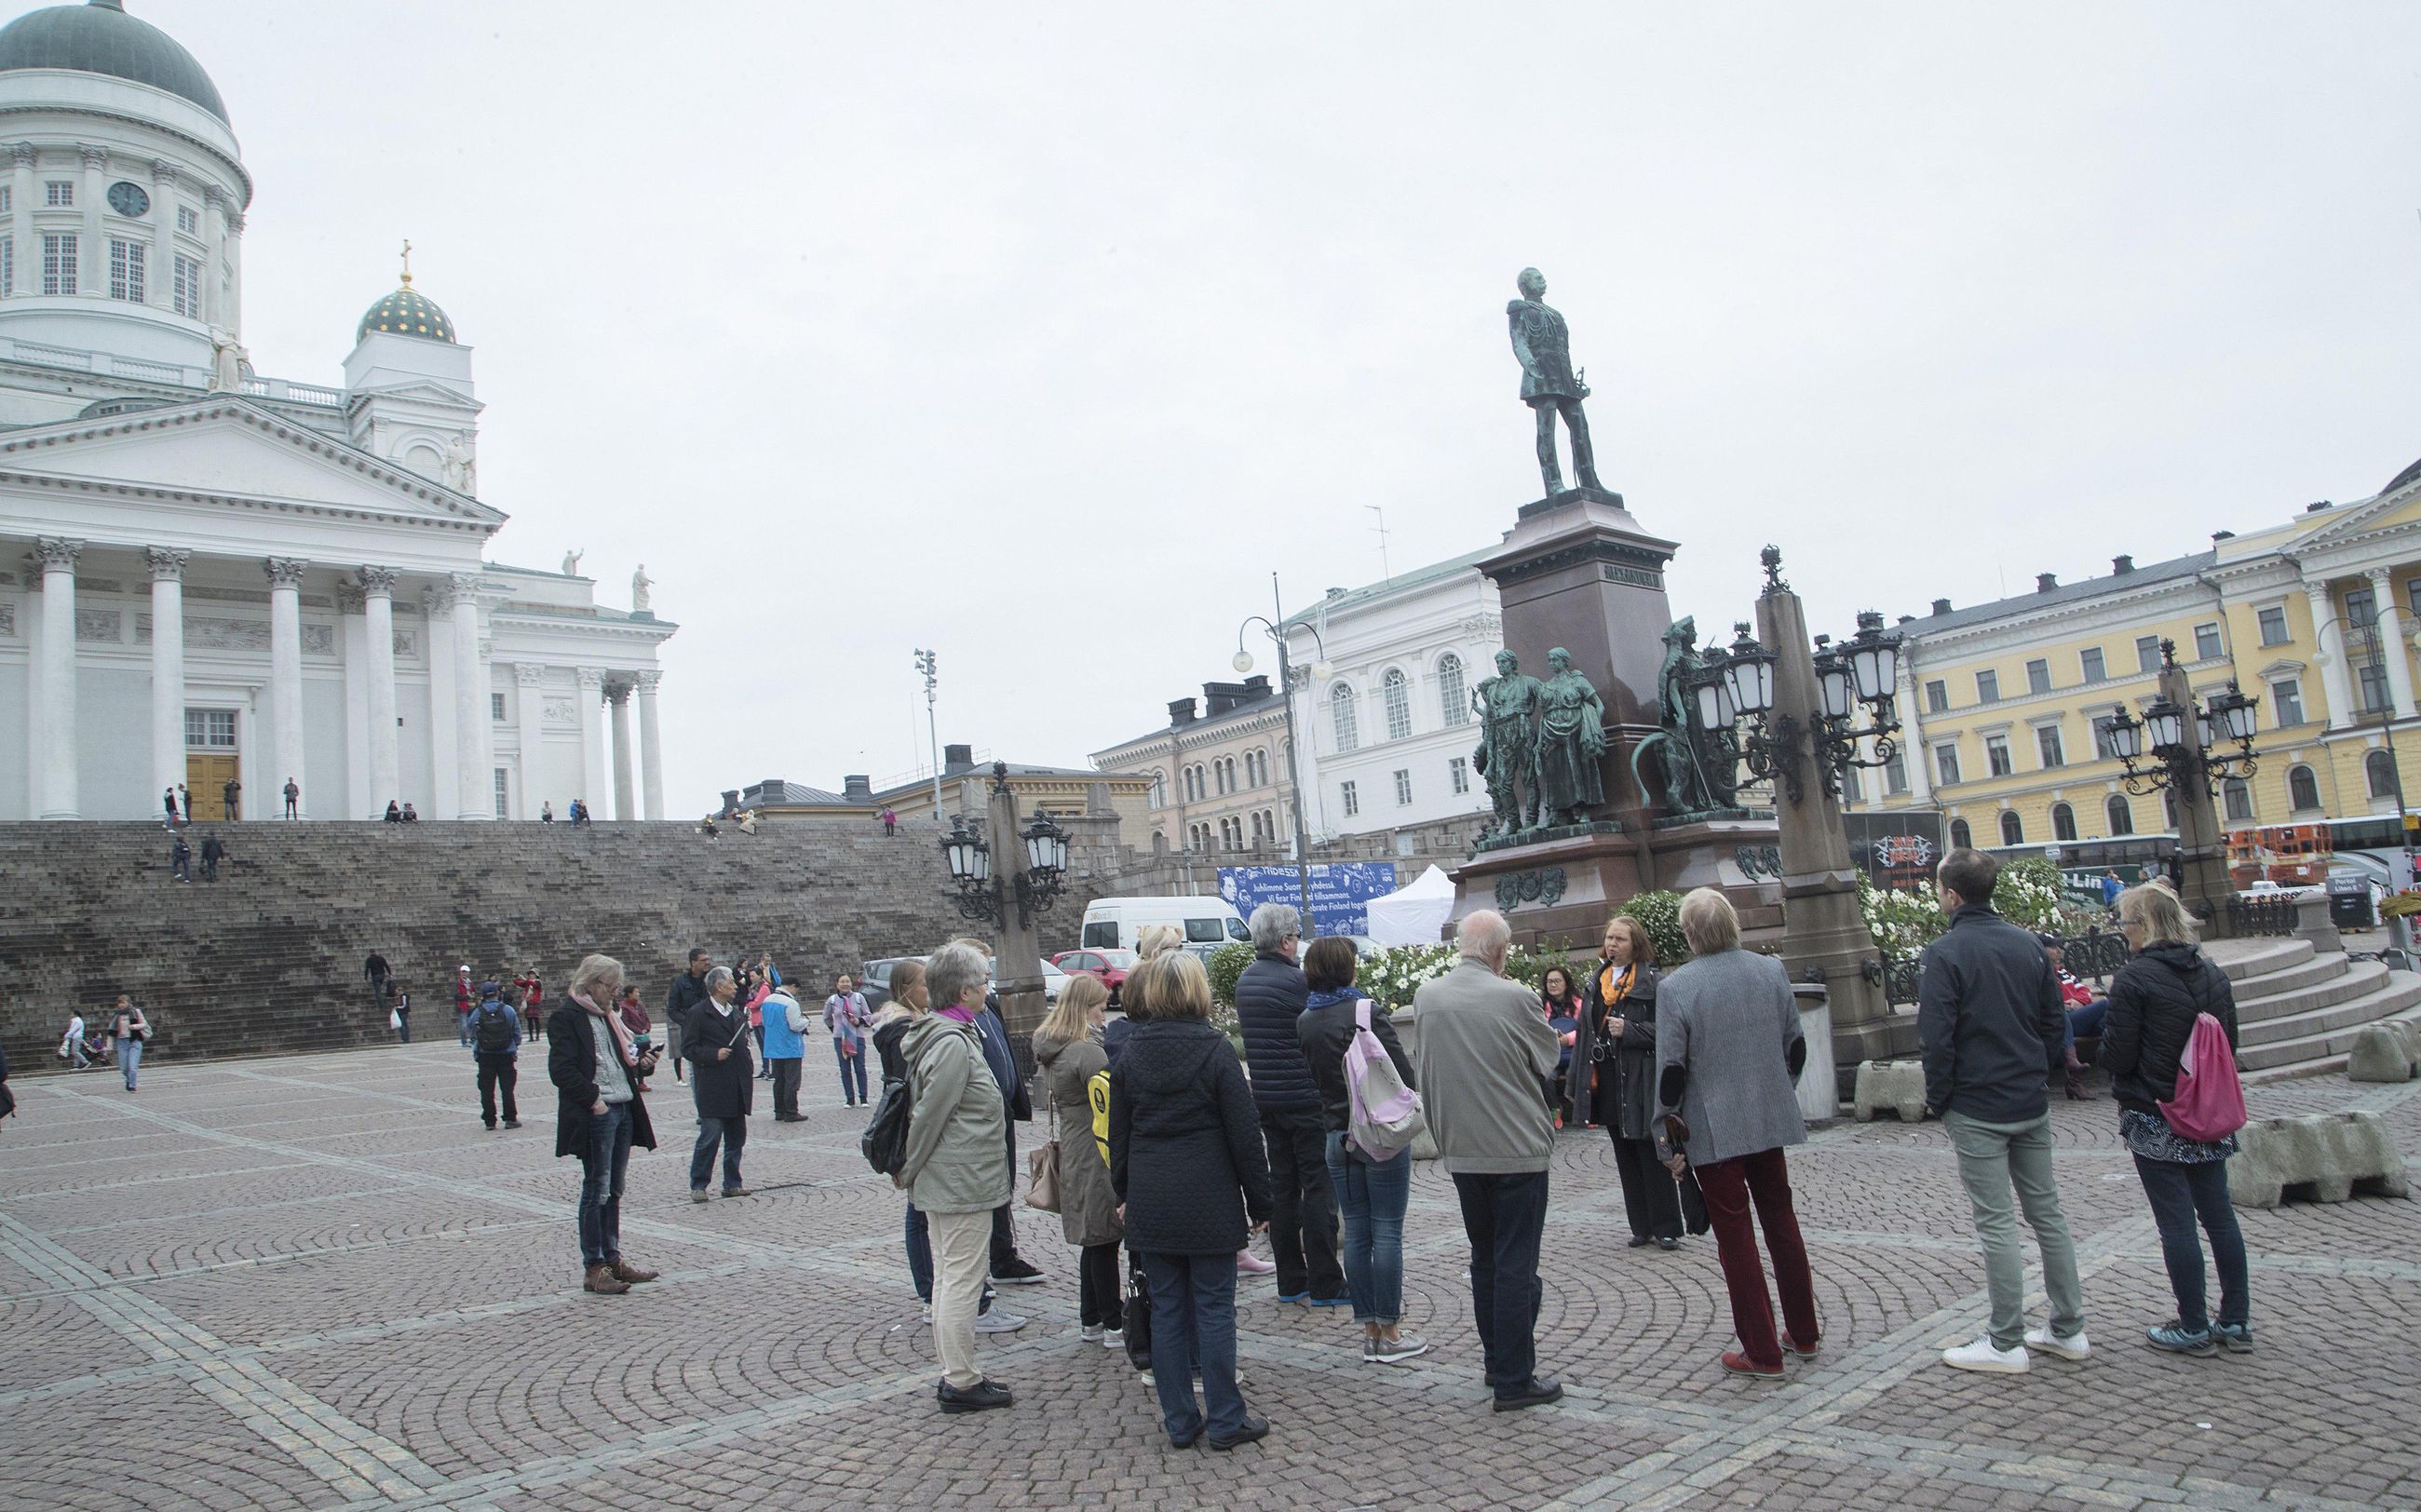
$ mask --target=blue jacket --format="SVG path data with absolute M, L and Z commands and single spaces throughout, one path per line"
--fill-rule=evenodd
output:
M 1012 1118 L 1031 1118 L 1030 1103 L 1023 1096 L 1022 1076 L 996 1007 L 988 998 L 986 1007 L 975 1016 L 974 1023 L 987 1062 Z
M 785 991 L 777 990 L 765 998 L 761 1005 L 764 1054 L 768 1061 L 803 1058 L 804 1052 L 804 1036 L 789 1027 L 788 1012 L 795 1001 Z
M 1242 971 L 1233 991 L 1243 1040 L 1253 1099 L 1262 1112 L 1319 1117 L 1322 1112 L 1321 1098 L 1299 1038 L 1298 1020 L 1305 1009 L 1309 989 L 1302 970 L 1280 954 L 1261 953 Z
M 511 1040 L 505 1053 L 516 1055 L 523 1043 L 522 1016 L 498 996 L 483 997 L 475 1007 L 469 1019 L 470 1046 L 476 1057 L 477 1051 L 477 1028 L 481 1016 L 492 1004 L 510 1025 Z

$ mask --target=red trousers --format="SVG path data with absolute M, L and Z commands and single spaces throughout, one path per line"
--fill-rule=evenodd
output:
M 1820 1336 L 1809 1263 L 1792 1206 L 1784 1150 L 1778 1147 L 1695 1168 L 1714 1233 L 1742 1351 L 1754 1365 L 1777 1369 L 1782 1365 L 1781 1347 L 1749 1212 L 1752 1198 L 1764 1232 L 1790 1337 L 1804 1348 L 1814 1348 Z

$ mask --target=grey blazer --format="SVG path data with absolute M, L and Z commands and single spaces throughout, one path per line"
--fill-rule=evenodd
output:
M 1659 988 L 1660 1095 L 1666 1067 L 1683 1066 L 1687 1075 L 1679 1111 L 1688 1127 L 1687 1158 L 1696 1167 L 1804 1142 L 1805 1129 L 1788 1066 L 1792 1046 L 1804 1038 L 1787 972 L 1779 959 L 1736 948 L 1693 960 L 1663 978 Z M 1660 1155 L 1669 1156 L 1661 1117 L 1656 1131 Z

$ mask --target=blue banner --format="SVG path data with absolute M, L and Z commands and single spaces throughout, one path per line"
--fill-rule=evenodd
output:
M 1367 934 L 1367 901 L 1398 891 L 1396 866 L 1390 862 L 1314 864 L 1308 868 L 1312 911 L 1318 935 Z M 1248 919 L 1254 909 L 1263 903 L 1276 902 L 1302 906 L 1297 867 L 1288 866 L 1219 867 L 1220 895 Z

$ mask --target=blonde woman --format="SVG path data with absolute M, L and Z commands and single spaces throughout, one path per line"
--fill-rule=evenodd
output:
M 1058 1151 L 1060 1213 L 1066 1241 L 1080 1249 L 1080 1332 L 1084 1341 L 1121 1347 L 1124 1314 L 1118 1272 L 1118 1253 L 1124 1231 L 1116 1215 L 1117 1198 L 1093 1134 L 1088 1082 L 1109 1063 L 1101 1039 L 1108 1001 L 1107 988 L 1095 976 L 1082 974 L 1072 977 L 1032 1040 L 1035 1061 L 1046 1083 Z
M 599 953 L 582 959 L 548 1022 L 549 1077 L 558 1090 L 557 1157 L 578 1155 L 584 1166 L 578 1223 L 586 1291 L 618 1296 L 634 1285 L 656 1280 L 659 1273 L 626 1264 L 619 1250 L 618 1218 L 631 1148 L 657 1146 L 640 1086 L 657 1065 L 655 1054 L 641 1052 L 613 1007 L 624 983 L 621 962 Z

